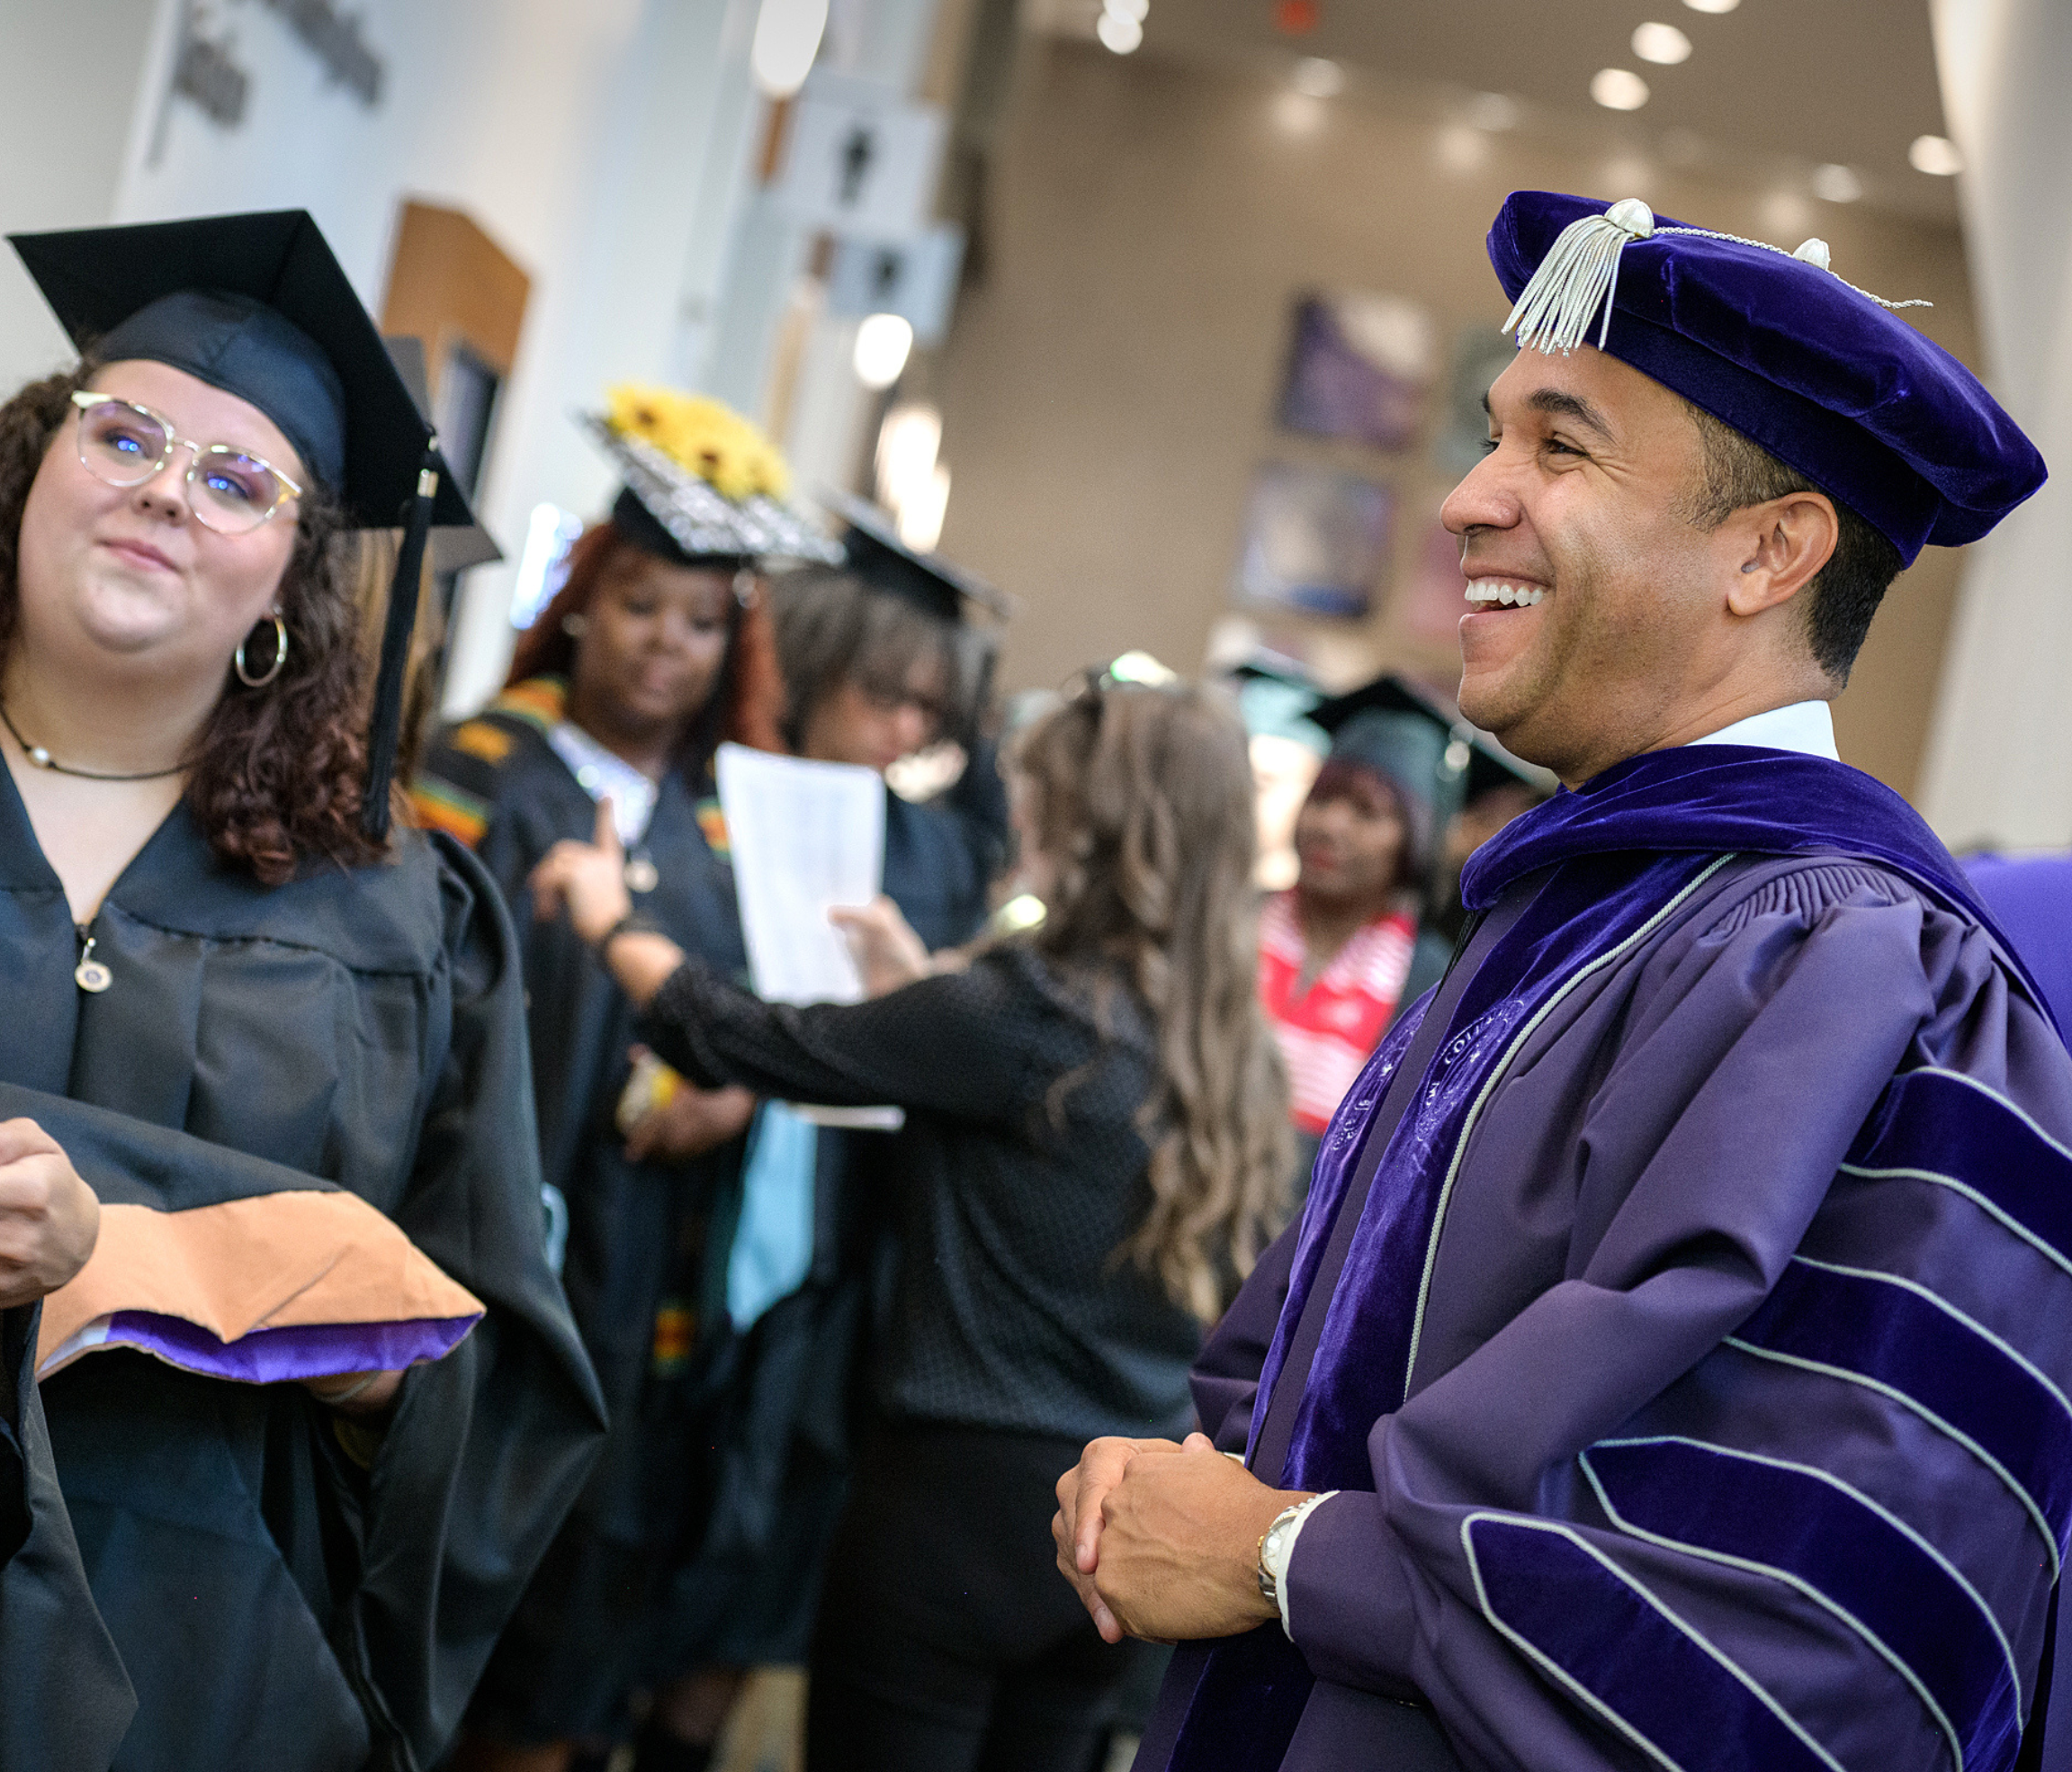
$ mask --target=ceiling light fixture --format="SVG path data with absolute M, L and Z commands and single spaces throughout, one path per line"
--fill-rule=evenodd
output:
M 1506 94 L 1499 93 L 1483 93 L 1473 95 L 1467 107 L 1466 119 L 1474 128 L 1489 132 L 1501 132 L 1515 128 L 1520 120 L 1518 103 Z
M 871 315 L 861 322 L 855 340 L 853 366 L 863 386 L 876 391 L 891 387 L 903 372 L 915 337 L 910 323 L 902 317 L 887 311 Z
M 1440 164 L 1445 170 L 1458 174 L 1474 172 L 1486 161 L 1490 149 L 1485 132 L 1470 126 L 1458 123 L 1442 126 L 1435 139 L 1435 151 Z
M 1680 64 L 1691 56 L 1693 49 L 1690 39 L 1678 26 L 1650 21 L 1638 25 L 1632 33 L 1631 47 L 1636 56 L 1647 62 L 1667 66 Z
M 1338 95 L 1343 89 L 1345 83 L 1344 69 L 1336 62 L 1328 58 L 1311 57 L 1297 60 L 1291 74 L 1291 84 L 1296 90 L 1313 97 L 1325 99 Z
M 1648 85 L 1639 76 L 1626 68 L 1608 67 L 1592 76 L 1589 89 L 1591 97 L 1602 107 L 1620 111 L 1635 111 L 1645 105 L 1651 96 Z
M 773 100 L 789 98 L 799 90 L 814 63 L 827 21 L 830 0 L 764 0 L 756 20 L 750 51 L 751 72 L 759 89 Z
M 1305 138 L 1317 134 L 1326 122 L 1329 107 L 1324 101 L 1289 87 L 1280 90 L 1274 97 L 1270 113 L 1275 125 L 1284 133 L 1291 137 Z
M 1953 176 L 1963 169 L 1962 156 L 1955 145 L 1946 138 L 1932 134 L 1924 134 L 1914 139 L 1908 150 L 1908 161 L 1918 171 L 1933 176 Z
M 1140 20 L 1128 13 L 1109 9 L 1103 11 L 1096 24 L 1096 35 L 1105 47 L 1117 55 L 1128 55 L 1139 48 L 1144 39 L 1144 27 Z
M 1686 6 L 1692 11 L 1710 15 L 1722 15 L 1736 11 L 1741 0 L 1683 0 Z
M 1810 184 L 1815 194 L 1826 202 L 1845 203 L 1856 202 L 1864 194 L 1861 180 L 1852 168 L 1842 164 L 1826 164 L 1816 167 Z
M 1805 198 L 1792 190 L 1777 190 L 1763 199 L 1758 209 L 1760 224 L 1764 233 L 1772 239 L 1802 235 L 1814 224 L 1815 214 Z

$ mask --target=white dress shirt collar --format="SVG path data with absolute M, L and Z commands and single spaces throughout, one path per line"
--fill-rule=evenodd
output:
M 1695 744 L 1734 744 L 1798 752 L 1839 761 L 1829 703 L 1816 698 L 1771 710 L 1742 720 L 1691 742 Z

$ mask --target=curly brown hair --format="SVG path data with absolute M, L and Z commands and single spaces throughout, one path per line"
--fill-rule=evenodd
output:
M 780 729 L 785 699 L 766 591 L 759 588 L 746 604 L 737 598 L 730 602 L 728 643 L 718 683 L 704 706 L 688 721 L 677 746 L 675 763 L 691 785 L 698 787 L 720 742 L 731 742 L 770 752 L 785 750 Z M 587 528 L 570 548 L 569 572 L 562 587 L 517 639 L 506 687 L 541 676 L 570 677 L 578 644 L 565 627 L 568 617 L 586 614 L 615 562 L 625 553 L 641 551 L 608 517 Z
M 287 882 L 305 860 L 322 859 L 348 868 L 373 861 L 385 850 L 360 827 L 365 763 L 366 663 L 359 643 L 355 564 L 358 543 L 334 499 L 314 490 L 299 500 L 296 543 L 276 595 L 292 642 L 282 672 L 263 688 L 247 688 L 226 665 L 224 691 L 184 760 L 189 772 L 184 801 L 217 855 L 271 886 Z M 0 407 L 0 661 L 12 643 L 19 607 L 18 559 L 20 528 L 31 485 L 54 436 L 71 412 L 69 398 L 100 366 L 89 356 L 74 370 L 30 382 Z
M 1120 687 L 1084 693 L 1038 721 L 1018 740 L 1013 763 L 1030 795 L 1041 848 L 1059 870 L 1032 945 L 1064 969 L 1122 977 L 1151 1012 L 1161 1078 L 1140 1119 L 1151 1145 L 1149 1215 L 1119 1253 L 1160 1277 L 1170 1297 L 1207 1322 L 1221 1313 L 1231 1273 L 1242 1277 L 1284 1220 L 1295 1159 L 1284 1068 L 1257 994 L 1256 895 L 1251 886 L 1256 824 L 1253 780 L 1243 728 L 1228 700 L 1212 688 Z

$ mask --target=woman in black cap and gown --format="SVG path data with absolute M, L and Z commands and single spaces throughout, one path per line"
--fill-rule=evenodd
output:
M 602 1428 L 602 1399 L 545 1256 L 519 980 L 508 921 L 489 877 L 457 845 L 390 827 L 390 778 L 415 594 L 429 525 L 470 520 L 378 336 L 309 217 L 293 212 L 16 238 L 15 247 L 86 357 L 0 404 L 0 928 L 11 1012 L 0 1028 L 0 1111 L 35 1120 L 99 1195 L 100 1241 L 78 1276 L 44 1300 L 34 1357 L 55 1483 L 31 1480 L 29 1542 L 0 1572 L 0 1652 L 13 1673 L 0 1714 L 0 1765 L 82 1772 L 326 1772 L 429 1766 L 443 1750 L 506 1616 L 579 1488 Z M 351 530 L 402 523 L 406 533 L 369 725 Z
M 1297 1195 L 1305 1191 L 1318 1141 L 1345 1093 L 1395 1017 L 1440 979 L 1450 951 L 1451 940 L 1431 925 L 1436 896 L 1458 873 L 1440 880 L 1448 833 L 1466 800 L 1505 783 L 1517 788 L 1529 773 L 1431 694 L 1396 676 L 1386 675 L 1309 709 L 1306 719 L 1329 735 L 1330 749 L 1295 822 L 1294 844 L 1300 870 L 1293 887 L 1267 898 L 1260 919 L 1260 991 L 1287 1064 L 1298 1148 Z
M 1011 607 L 1003 594 L 935 553 L 908 548 L 877 509 L 847 496 L 828 494 L 825 501 L 844 522 L 845 565 L 804 567 L 776 580 L 773 601 L 781 662 L 790 698 L 785 736 L 796 755 L 888 770 L 894 763 L 946 740 L 964 748 L 967 764 L 955 783 L 933 799 L 917 802 L 887 789 L 884 888 L 931 952 L 963 944 L 979 933 L 990 911 L 989 891 L 1008 856 L 1008 809 L 994 742 L 984 731 L 997 642 L 995 631 L 965 619 L 971 606 L 1002 618 Z
M 718 404 L 659 389 L 627 388 L 593 426 L 627 481 L 607 517 L 575 542 L 563 585 L 519 641 L 504 694 L 435 743 L 413 788 L 418 817 L 471 847 L 502 886 L 518 924 L 546 1187 L 566 1239 L 561 1277 L 605 1390 L 613 1424 L 605 1455 L 519 1606 L 477 1694 L 461 1764 L 473 1769 L 599 1764 L 627 1726 L 629 1695 L 644 1681 L 663 1582 L 699 1546 L 707 1516 L 696 1405 L 726 1363 L 725 1273 L 754 1099 L 740 1089 L 698 1090 L 645 1056 L 635 1065 L 632 1006 L 564 924 L 534 921 L 524 881 L 555 841 L 588 836 L 607 796 L 627 855 L 626 881 L 647 916 L 728 977 L 745 978 L 747 963 L 712 769 L 721 742 L 778 751 L 783 688 L 756 564 L 761 554 L 834 557 L 834 544 L 775 502 L 785 488 L 781 459 L 758 431 Z
M 873 1279 L 889 1262 L 875 1181 L 891 1141 L 884 1133 L 804 1127 L 814 1171 L 814 1241 L 803 1282 L 768 1308 L 742 1347 L 714 1437 L 722 1446 L 707 1543 L 700 1559 L 676 1575 L 668 1624 L 656 1644 L 657 1723 L 673 1722 L 675 1759 L 665 1760 L 652 1728 L 643 1746 L 656 1772 L 701 1766 L 743 1669 L 803 1660 L 852 1453 L 858 1351 L 870 1308 Z M 845 522 L 841 564 L 810 563 L 773 580 L 771 604 L 787 697 L 785 746 L 809 760 L 887 769 L 946 738 L 963 747 L 966 766 L 946 791 L 918 803 L 886 787 L 883 888 L 931 951 L 967 943 L 985 926 L 991 886 L 1008 855 L 1008 806 L 993 741 L 984 731 L 995 642 L 992 633 L 964 619 L 969 604 L 1004 616 L 1004 596 L 936 554 L 908 548 L 877 510 L 843 494 L 822 493 L 822 501 Z

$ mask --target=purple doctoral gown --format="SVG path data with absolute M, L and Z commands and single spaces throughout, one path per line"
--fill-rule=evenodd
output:
M 1475 858 L 1465 887 L 1485 913 L 1448 978 L 1384 1043 L 1327 1133 L 1304 1219 L 1260 1264 L 1196 1371 L 1203 1426 L 1275 1487 L 1341 1490 L 1308 1516 L 1287 1576 L 1292 1645 L 1278 1625 L 1179 1651 L 1137 1765 L 1151 1768 L 2009 1768 L 2036 1701 L 2056 1579 L 2072 1524 L 2072 1064 L 2036 994 L 1936 841 L 1897 797 L 1836 763 L 1729 746 L 1636 758 L 1520 820 Z M 2051 1737 L 2072 1732 L 2072 1675 Z

